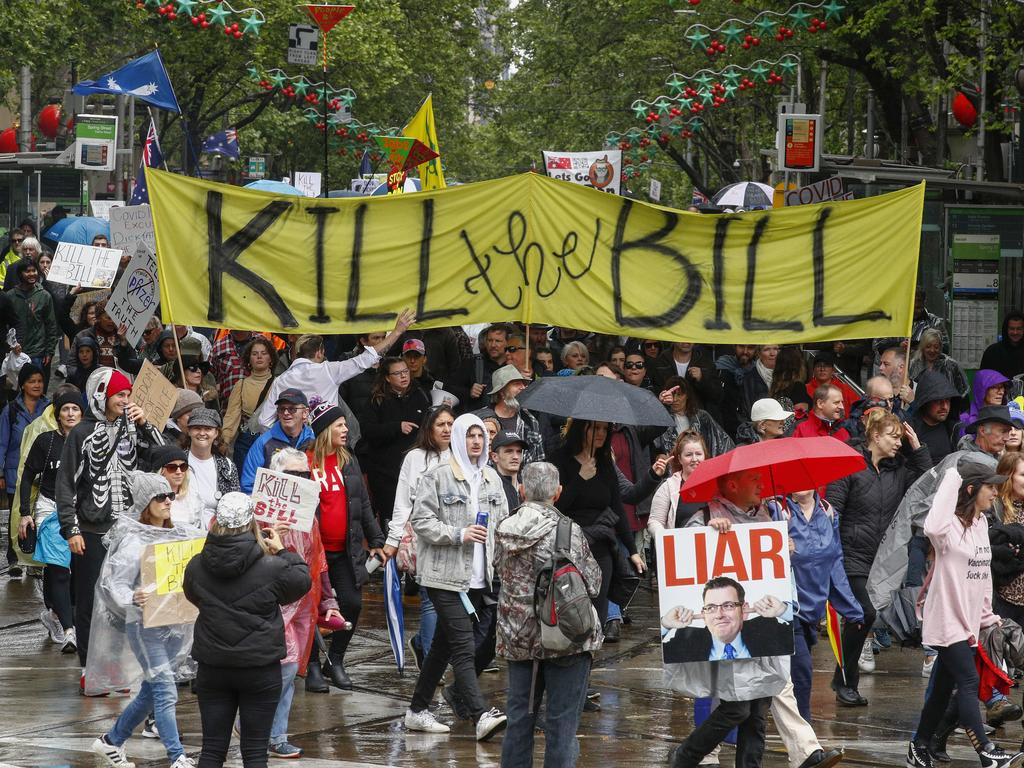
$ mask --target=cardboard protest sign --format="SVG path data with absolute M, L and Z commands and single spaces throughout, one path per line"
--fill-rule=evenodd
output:
M 318 172 L 302 172 L 296 171 L 294 175 L 294 186 L 302 192 L 305 197 L 317 197 L 321 194 L 322 186 L 322 174 Z
M 177 388 L 161 374 L 160 370 L 147 359 L 135 379 L 132 391 L 131 401 L 143 409 L 147 421 L 159 430 L 163 430 L 174 406 L 178 395 Z
M 167 322 L 227 328 L 257 328 L 278 333 L 361 333 L 389 325 L 404 306 L 415 309 L 418 329 L 488 322 L 494 319 L 584 328 L 601 333 L 716 344 L 776 344 L 907 336 L 911 329 L 924 200 L 924 185 L 865 199 L 718 216 L 685 213 L 530 173 L 399 197 L 309 199 L 292 195 L 275 195 L 147 168 L 147 177 L 158 245 L 162 319 Z M 310 243 L 309 268 L 295 269 L 294 243 Z M 863 280 L 865 274 L 885 274 L 886 280 Z
M 122 254 L 120 249 L 94 247 L 74 243 L 60 242 L 56 248 L 47 281 L 76 286 L 83 286 L 95 288 L 108 288 L 113 284 Z
M 725 661 L 792 654 L 794 601 L 791 583 L 787 524 L 783 522 L 734 525 L 724 534 L 707 526 L 660 531 L 655 540 L 660 567 L 658 575 L 663 659 L 666 664 L 706 661 Z
M 110 210 L 110 245 L 133 255 L 136 251 L 137 242 L 145 242 L 154 253 L 156 249 L 152 217 L 149 205 L 136 205 L 114 208 Z
M 786 206 L 813 204 L 834 200 L 847 200 L 854 199 L 854 194 L 845 192 L 842 178 L 838 176 L 833 177 L 796 189 L 792 189 L 785 192 L 784 199 Z
M 604 150 L 592 152 L 543 152 L 546 173 L 550 177 L 615 194 L 619 194 L 622 168 L 621 150 Z
M 293 530 L 310 533 L 319 501 L 320 483 L 263 468 L 259 468 L 253 486 L 254 517 L 262 522 L 272 525 L 286 522 Z
M 184 571 L 190 560 L 202 551 L 205 541 L 205 536 L 197 538 L 150 544 L 145 547 L 142 558 L 141 584 L 150 594 L 143 608 L 143 627 L 153 627 L 194 622 L 199 612 L 186 598 L 183 591 Z
M 136 243 L 134 255 L 113 290 L 106 306 L 107 313 L 122 332 L 129 343 L 134 346 L 138 344 L 149 321 L 155 313 L 159 300 L 159 282 L 157 265 L 155 256 L 148 244 L 141 240 Z

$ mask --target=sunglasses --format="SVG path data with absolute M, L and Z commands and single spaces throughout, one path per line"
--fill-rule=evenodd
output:
M 623 364 L 623 368 L 627 370 L 636 369 L 645 369 L 645 362 L 641 361 L 628 361 Z
M 22 243 L 24 240 L 24 238 L 12 238 L 12 243 L 16 245 Z
M 152 500 L 161 503 L 167 501 L 174 501 L 176 496 L 175 492 L 171 492 L 167 493 L 161 493 L 156 495 L 152 497 Z
M 285 474 L 292 476 L 308 479 L 312 478 L 312 473 L 309 471 L 285 470 Z
M 195 373 L 196 372 L 205 373 L 207 369 L 205 365 L 201 364 L 193 364 L 189 365 L 186 365 L 185 368 L 187 371 Z
M 507 346 L 505 350 L 506 353 L 513 354 L 526 348 L 522 346 Z
M 163 469 L 169 472 L 186 472 L 188 467 L 187 463 L 170 463 L 164 465 Z
M 294 414 L 298 411 L 301 406 L 291 405 L 278 405 L 277 408 L 277 413 L 282 414 L 286 414 L 290 415 Z

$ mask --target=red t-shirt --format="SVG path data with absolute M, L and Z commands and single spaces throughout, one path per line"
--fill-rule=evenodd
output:
M 320 477 L 320 532 L 325 551 L 334 552 L 347 551 L 346 541 L 348 525 L 348 509 L 346 491 L 338 464 L 336 455 L 331 454 L 325 461 L 324 476 Z

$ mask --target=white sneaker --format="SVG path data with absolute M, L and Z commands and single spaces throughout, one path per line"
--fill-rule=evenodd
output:
M 933 655 L 926 655 L 923 662 L 921 676 L 926 679 L 930 678 L 937 656 Z
M 141 735 L 143 738 L 154 739 L 159 739 L 160 735 L 154 718 L 150 716 L 146 718 Z
M 873 651 L 872 650 L 870 640 L 867 640 L 863 647 L 858 662 L 859 670 L 863 673 L 872 673 L 875 669 L 876 665 Z
M 497 732 L 505 728 L 507 724 L 507 717 L 495 708 L 491 708 L 480 716 L 476 724 L 476 741 L 487 741 Z
M 45 610 L 40 613 L 39 617 L 41 622 L 48 633 L 50 641 L 59 645 L 63 644 L 65 640 L 65 634 L 56 616 L 49 610 Z
M 77 653 L 77 638 L 75 629 L 73 627 L 65 631 L 63 644 L 60 651 L 65 654 Z
M 405 716 L 405 725 L 407 730 L 412 731 L 431 733 L 447 733 L 451 731 L 448 726 L 438 722 L 428 710 L 417 712 L 407 709 Z
M 197 765 L 195 761 L 183 753 L 179 758 L 170 765 L 170 768 L 196 768 Z
M 107 765 L 117 768 L 135 768 L 135 764 L 131 761 L 127 760 L 124 747 L 116 747 L 109 743 L 103 735 L 94 741 L 90 749 L 105 760 Z

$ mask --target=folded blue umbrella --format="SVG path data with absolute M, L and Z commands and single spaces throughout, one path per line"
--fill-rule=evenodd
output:
M 405 656 L 404 631 L 404 616 L 402 598 L 402 582 L 401 575 L 398 571 L 393 557 L 386 562 L 384 575 L 385 587 L 384 591 L 386 619 L 389 639 L 400 676 L 404 676 Z
M 58 221 L 45 232 L 43 238 L 58 242 L 65 242 L 90 245 L 94 237 L 98 235 L 103 235 L 110 239 L 110 226 L 108 221 L 93 217 L 67 217 Z

